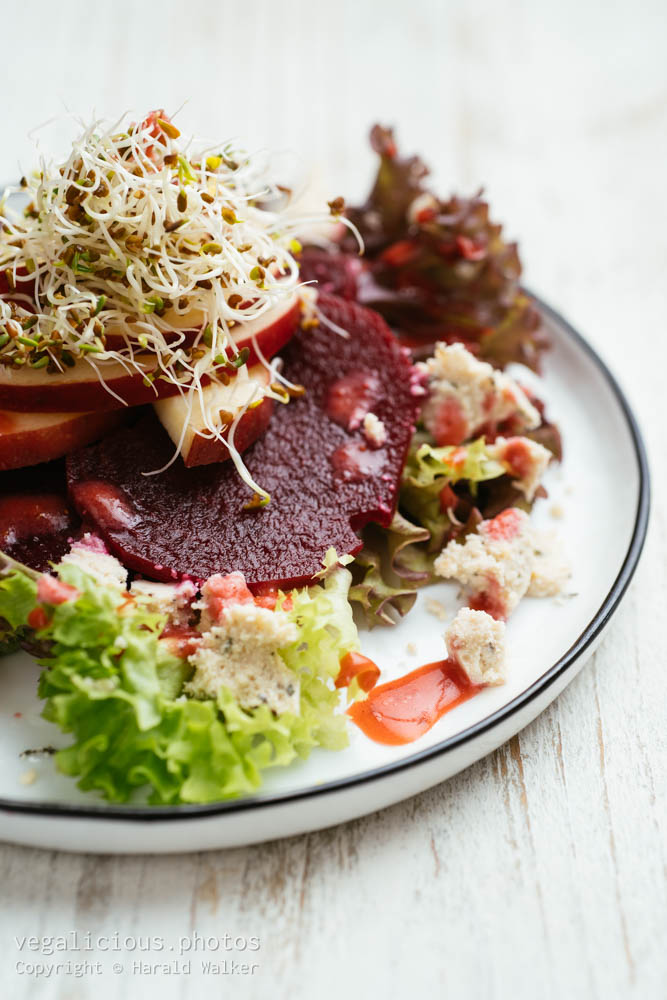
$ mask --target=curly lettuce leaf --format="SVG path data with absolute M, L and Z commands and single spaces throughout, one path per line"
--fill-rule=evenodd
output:
M 461 505 L 467 508 L 464 515 L 467 529 L 473 526 L 482 518 L 473 513 L 473 503 L 466 503 L 466 497 L 454 494 L 450 487 L 455 484 L 464 484 L 471 500 L 475 500 L 479 484 L 505 476 L 506 468 L 490 454 L 483 437 L 467 445 L 457 446 L 433 447 L 423 434 L 416 434 L 408 455 L 400 497 L 400 504 L 409 516 L 429 532 L 428 552 L 438 552 L 451 532 L 461 530 L 461 523 L 454 513 Z
M 350 600 L 358 603 L 363 610 L 365 619 L 369 627 L 380 624 L 394 624 L 396 620 L 409 612 L 414 605 L 417 589 L 432 579 L 432 563 L 423 547 L 430 533 L 424 528 L 413 524 L 397 511 L 389 528 L 383 528 L 375 524 L 367 525 L 363 533 L 364 547 L 355 558 L 355 564 L 353 568 L 354 583 L 350 591 Z
M 0 576 L 0 657 L 10 654 L 21 648 L 21 644 L 28 640 L 30 631 L 24 624 L 30 611 L 35 606 L 36 583 L 32 575 L 24 573 L 19 565 L 0 554 L 0 562 L 4 563 L 5 576 Z
M 541 355 L 548 345 L 539 311 L 520 286 L 521 264 L 516 244 L 505 240 L 501 226 L 490 220 L 489 207 L 480 192 L 468 198 L 454 196 L 442 200 L 429 190 L 424 180 L 430 171 L 418 157 L 400 157 L 392 130 L 376 125 L 371 132 L 371 146 L 380 158 L 376 180 L 365 203 L 345 213 L 362 234 L 366 248 L 367 270 L 358 283 L 358 300 L 382 313 L 386 320 L 414 347 L 439 340 L 464 342 L 485 359 L 500 367 L 516 361 L 538 370 Z M 342 239 L 342 248 L 352 254 L 356 248 L 348 233 Z
M 404 473 L 404 479 L 417 487 L 430 486 L 437 481 L 442 485 L 443 478 L 452 484 L 464 479 L 474 484 L 501 476 L 506 472 L 505 467 L 490 452 L 482 436 L 469 444 L 454 446 L 433 447 L 426 440 L 422 440 L 417 436 L 410 450 Z
M 349 599 L 360 604 L 369 627 L 379 624 L 393 624 L 412 609 L 419 587 L 434 580 L 433 559 L 448 537 L 473 531 L 484 516 L 477 507 L 487 508 L 477 495 L 480 488 L 493 482 L 504 483 L 508 481 L 505 467 L 491 455 L 483 437 L 464 446 L 433 447 L 425 433 L 417 433 L 414 438 L 407 458 L 400 495 L 400 509 L 387 529 L 375 524 L 368 525 L 363 532 L 364 547 L 355 558 L 353 587 Z M 453 493 L 452 485 L 458 485 L 459 493 Z
M 338 675 L 341 658 L 350 652 L 359 650 L 359 639 L 350 603 L 351 572 L 339 565 L 328 572 L 321 586 L 315 586 L 293 593 L 293 604 L 289 614 L 300 630 L 298 639 L 291 645 L 281 650 L 280 654 L 287 666 L 295 672 L 300 679 L 301 715 L 309 720 L 309 730 L 313 744 L 332 749 L 339 749 L 348 744 L 345 718 L 335 713 L 339 695 L 331 685 Z
M 33 575 L 25 572 L 16 564 L 9 567 L 5 575 L 0 576 L 0 617 L 7 625 L 7 632 L 18 629 L 26 625 L 28 614 L 34 607 L 36 602 L 37 584 Z M 0 561 L 5 559 L 0 553 Z
M 3 621 L 0 619 L 0 657 L 6 656 L 19 650 L 21 646 L 21 635 L 6 627 Z
M 529 514 L 534 503 L 526 499 L 525 495 L 515 487 L 514 481 L 509 475 L 505 476 L 480 484 L 475 500 L 476 507 L 479 512 L 480 519 L 489 519 L 493 518 L 503 511 L 511 507 L 517 507 Z
M 41 658 L 40 696 L 45 700 L 44 717 L 72 736 L 72 744 L 56 753 L 56 764 L 63 773 L 77 778 L 80 789 L 97 791 L 110 801 L 125 802 L 141 791 L 155 804 L 215 801 L 253 792 L 260 786 L 263 770 L 306 757 L 316 745 L 336 750 L 347 744 L 346 718 L 339 710 L 339 695 L 333 686 L 343 654 L 358 649 L 358 637 L 348 598 L 351 579 L 349 571 L 332 564 L 323 583 L 293 594 L 293 607 L 287 612 L 299 628 L 299 639 L 279 653 L 300 680 L 300 714 L 274 715 L 266 705 L 246 711 L 226 688 L 213 700 L 193 700 L 180 693 L 192 670 L 160 637 L 167 619 L 146 609 L 140 601 L 123 603 L 120 592 L 103 587 L 74 565 L 59 567 L 59 578 L 79 591 L 76 599 L 47 607 L 47 623 L 33 633 L 36 641 L 48 644 L 49 656 Z M 0 607 L 10 615 L 12 627 L 24 627 L 37 602 L 35 581 L 18 571 L 0 581 Z

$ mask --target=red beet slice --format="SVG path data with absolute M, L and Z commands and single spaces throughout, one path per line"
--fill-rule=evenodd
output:
M 333 545 L 339 554 L 358 552 L 362 543 L 356 532 L 371 519 L 387 526 L 393 516 L 401 473 L 416 418 L 421 390 L 410 362 L 380 316 L 362 307 L 323 293 L 317 303 L 324 316 L 351 334 L 347 340 L 324 325 L 299 332 L 284 353 L 284 374 L 292 381 L 307 387 L 306 395 L 276 409 L 266 434 L 243 455 L 251 475 L 271 494 L 271 503 L 263 509 L 243 510 L 251 495 L 231 462 L 186 470 L 180 458 L 166 471 L 156 476 L 142 475 L 168 462 L 174 448 L 153 415 L 69 457 L 67 465 L 70 494 L 79 512 L 94 524 L 113 552 L 129 567 L 159 580 L 188 577 L 200 581 L 217 572 L 243 571 L 250 586 L 272 584 L 287 587 L 307 583 L 319 571 L 325 551 Z M 385 424 L 386 442 L 373 449 L 365 438 L 352 399 L 348 420 L 344 411 L 345 384 L 357 381 L 361 371 L 373 390 L 367 406 Z
M 17 560 L 39 571 L 46 570 L 51 562 L 58 562 L 69 549 L 69 539 L 78 532 L 80 520 L 68 501 L 65 481 L 64 462 L 57 461 L 0 474 L 0 550 Z

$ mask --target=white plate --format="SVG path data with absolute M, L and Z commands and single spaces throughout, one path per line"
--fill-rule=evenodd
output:
M 57 774 L 51 756 L 29 759 L 19 756 L 27 748 L 65 745 L 66 737 L 40 718 L 40 703 L 35 695 L 38 667 L 23 653 L 2 661 L 2 704 L 0 720 L 0 837 L 13 842 L 76 851 L 115 852 L 180 852 L 241 845 L 326 827 L 385 807 L 441 782 L 490 752 L 534 719 L 567 685 L 593 651 L 625 591 L 637 565 L 646 532 L 649 504 L 649 478 L 644 448 L 633 415 L 612 376 L 587 343 L 557 313 L 542 305 L 554 347 L 547 357 L 543 393 L 551 415 L 561 426 L 565 445 L 565 462 L 548 473 L 549 499 L 537 502 L 535 520 L 560 532 L 573 564 L 572 595 L 565 600 L 524 600 L 508 625 L 509 679 L 504 687 L 488 689 L 444 716 L 425 737 L 408 746 L 388 747 L 373 743 L 351 724 L 349 749 L 336 753 L 316 750 L 308 761 L 268 774 L 261 793 L 245 800 L 202 806 L 159 807 L 111 806 L 89 793 L 80 793 L 72 780 Z M 400 625 L 362 634 L 363 650 L 381 665 L 383 681 L 444 656 L 443 623 L 427 609 L 430 602 L 440 601 L 451 619 L 457 606 L 456 587 L 443 583 L 422 591 L 416 607 Z M 33 783 L 21 783 L 28 771 L 35 771 Z M 563 508 L 563 519 L 551 515 L 555 506 Z M 408 643 L 415 643 L 417 654 L 407 653 Z

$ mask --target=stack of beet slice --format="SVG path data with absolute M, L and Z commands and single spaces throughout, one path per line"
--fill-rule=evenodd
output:
M 277 409 L 265 434 L 243 456 L 249 473 L 272 497 L 265 508 L 246 509 L 250 493 L 231 462 L 187 469 L 179 458 L 167 470 L 156 475 L 145 475 L 165 465 L 173 455 L 173 444 L 151 412 L 136 425 L 116 431 L 97 444 L 70 455 L 67 462 L 68 491 L 80 515 L 101 534 L 110 548 L 128 567 L 154 579 L 205 578 L 213 573 L 240 570 L 255 589 L 265 585 L 295 586 L 311 580 L 319 570 L 325 551 L 333 545 L 339 554 L 357 552 L 362 544 L 357 533 L 369 520 L 388 525 L 394 513 L 402 469 L 418 411 L 421 391 L 409 358 L 377 313 L 325 293 L 319 296 L 320 325 L 301 330 L 283 352 L 285 377 L 307 389 L 304 395 Z M 371 411 L 384 426 L 374 436 L 364 432 L 363 416 Z

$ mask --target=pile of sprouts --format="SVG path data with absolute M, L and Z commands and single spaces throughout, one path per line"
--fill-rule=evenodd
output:
M 297 231 L 317 219 L 285 218 L 286 189 L 271 181 L 252 159 L 227 145 L 202 148 L 181 140 L 181 133 L 165 113 L 157 110 L 138 123 L 125 116 L 113 125 L 95 120 L 73 143 L 69 158 L 60 166 L 41 160 L 39 170 L 5 193 L 0 206 L 0 365 L 43 370 L 56 377 L 77 364 L 91 366 L 110 394 L 117 396 L 104 380 L 111 364 L 140 375 L 148 386 L 161 379 L 177 385 L 180 393 L 194 397 L 208 380 L 227 382 L 245 365 L 249 350 L 237 351 L 234 339 L 235 327 L 262 315 L 296 292 L 299 285 Z M 261 393 L 285 401 L 294 390 L 272 365 L 270 386 Z M 22 190 L 30 200 L 22 215 L 11 210 L 6 196 Z M 206 432 L 220 437 L 220 422 L 211 414 Z M 242 466 L 233 446 L 233 428 L 227 428 L 231 456 Z M 330 203 L 330 214 L 340 218 L 341 198 Z M 244 477 L 265 503 L 267 497 L 245 473 Z

